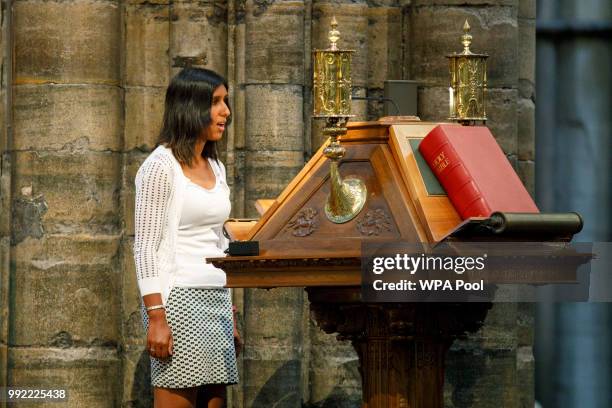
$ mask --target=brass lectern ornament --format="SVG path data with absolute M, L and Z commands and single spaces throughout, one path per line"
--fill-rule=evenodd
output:
M 463 28 L 464 33 L 462 37 L 463 50 L 460 54 L 454 53 L 446 57 L 449 58 L 450 82 L 449 94 L 450 104 L 450 115 L 449 119 L 464 124 L 473 124 L 477 121 L 485 122 L 487 120 L 485 107 L 486 102 L 487 74 L 486 62 L 489 55 L 483 54 L 476 54 L 471 52 L 470 47 L 472 40 L 472 35 L 469 34 L 470 27 L 466 18 Z
M 366 201 L 367 193 L 366 187 L 362 180 L 355 178 L 342 179 L 338 169 L 338 165 L 346 150 L 338 141 L 339 137 L 347 132 L 346 125 L 349 119 L 355 115 L 350 115 L 352 86 L 351 75 L 351 61 L 353 50 L 345 50 L 339 49 L 337 43 L 340 38 L 340 33 L 337 29 L 338 24 L 334 16 L 329 33 L 330 47 L 325 50 L 313 50 L 314 61 L 313 84 L 314 100 L 313 115 L 314 119 L 325 119 L 324 134 L 329 136 L 331 140 L 329 145 L 324 150 L 324 154 L 331 160 L 330 175 L 330 191 L 325 208 L 325 214 L 330 221 L 338 224 L 347 222 L 354 218 L 362 209 Z

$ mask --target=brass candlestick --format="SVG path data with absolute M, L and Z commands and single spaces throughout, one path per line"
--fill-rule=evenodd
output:
M 325 209 L 325 213 L 328 219 L 335 223 L 345 223 L 354 218 L 361 210 L 366 202 L 367 190 L 362 180 L 355 178 L 342 179 L 338 169 L 339 162 L 345 154 L 345 148 L 339 144 L 338 138 L 347 132 L 346 125 L 349 119 L 355 115 L 350 115 L 352 86 L 351 75 L 351 59 L 353 50 L 342 50 L 338 48 L 337 43 L 340 37 L 335 17 L 333 17 L 329 34 L 330 46 L 327 50 L 313 50 L 314 61 L 313 84 L 314 100 L 313 117 L 325 119 L 325 127 L 323 132 L 331 138 L 331 142 L 324 150 L 324 154 L 331 160 L 330 179 L 331 186 Z
M 460 54 L 454 53 L 446 57 L 449 58 L 450 80 L 449 96 L 450 102 L 450 115 L 449 119 L 464 124 L 472 124 L 476 121 L 480 121 L 485 122 L 487 119 L 485 105 L 487 82 L 487 73 L 486 60 L 489 56 L 485 54 L 476 54 L 471 52 L 470 47 L 472 41 L 472 37 L 469 33 L 470 27 L 466 19 L 463 27 L 464 33 L 462 37 L 463 50 Z

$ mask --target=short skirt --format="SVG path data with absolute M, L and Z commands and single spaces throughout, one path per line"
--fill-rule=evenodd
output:
M 173 355 L 165 359 L 151 358 L 151 382 L 154 387 L 173 388 L 186 388 L 209 384 L 238 384 L 238 372 L 233 337 L 233 319 L 229 289 L 209 289 L 173 287 L 169 295 L 166 307 L 166 317 L 173 335 Z M 146 331 L 148 328 L 148 318 L 143 306 L 143 321 Z

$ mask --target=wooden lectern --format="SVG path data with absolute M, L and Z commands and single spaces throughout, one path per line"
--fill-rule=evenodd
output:
M 227 272 L 227 287 L 253 288 L 305 287 L 309 297 L 311 310 L 320 328 L 329 333 L 339 333 L 339 338 L 350 340 L 359 356 L 363 390 L 363 406 L 368 408 L 443 407 L 444 361 L 446 352 L 456 337 L 479 328 L 491 303 L 363 303 L 360 298 L 362 241 L 387 240 L 434 243 L 447 239 L 462 222 L 441 187 L 417 151 L 418 144 L 437 124 L 417 121 L 383 121 L 351 123 L 340 142 L 347 150 L 339 168 L 342 177 L 358 177 L 366 183 L 368 193 L 366 205 L 355 218 L 343 224 L 332 223 L 325 217 L 324 208 L 329 190 L 330 161 L 319 150 L 276 200 L 259 201 L 258 206 L 262 215 L 258 222 L 251 224 L 230 224 L 226 227 L 233 239 L 259 241 L 260 252 L 259 256 L 219 258 L 208 260 Z

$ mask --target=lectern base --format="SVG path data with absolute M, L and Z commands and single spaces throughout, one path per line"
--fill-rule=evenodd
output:
M 443 408 L 444 368 L 445 355 L 453 340 L 467 332 L 479 330 L 491 303 L 384 303 L 370 304 L 360 302 L 360 288 L 311 288 L 307 289 L 314 317 L 321 329 L 328 333 L 339 333 L 338 339 L 349 339 L 359 356 L 364 408 Z

